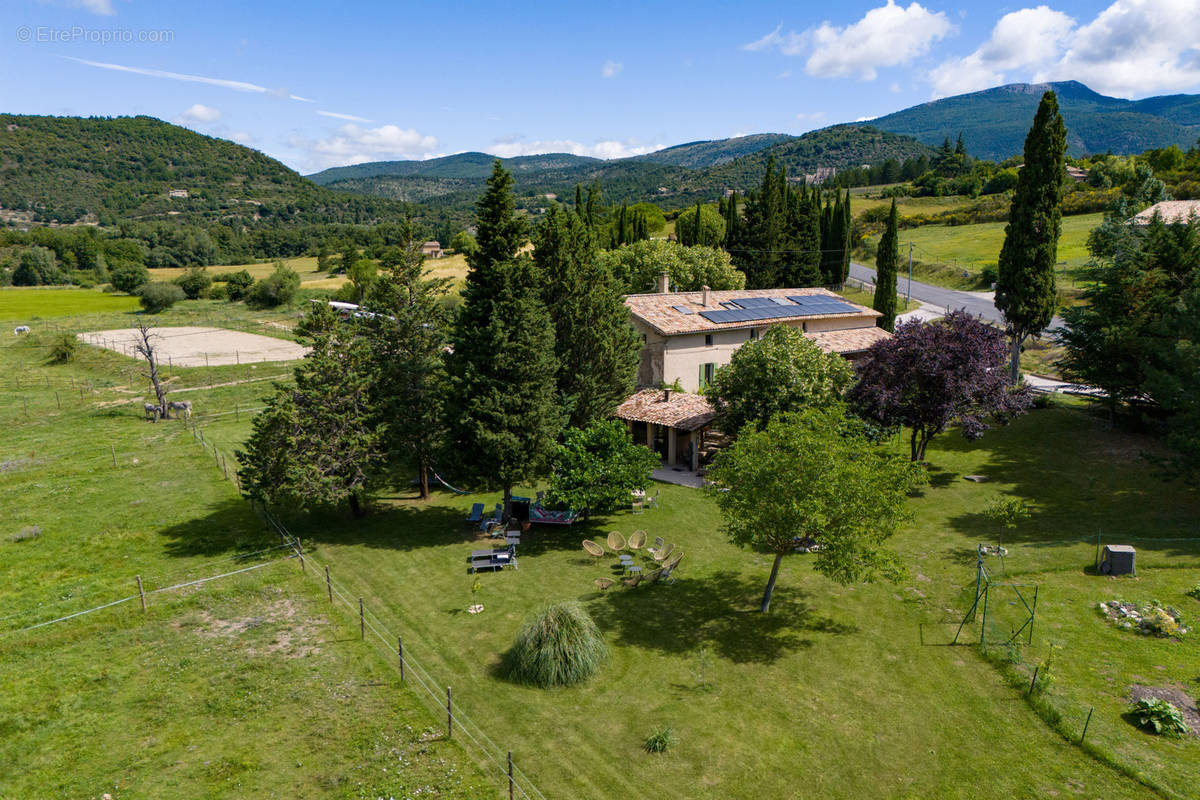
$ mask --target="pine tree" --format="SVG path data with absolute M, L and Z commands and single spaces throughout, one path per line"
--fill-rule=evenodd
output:
M 464 479 L 475 484 L 503 488 L 506 511 L 510 508 L 512 489 L 518 482 L 535 478 L 545 468 L 562 427 L 562 415 L 555 399 L 557 371 L 554 325 L 540 296 L 543 282 L 529 257 L 517 254 L 524 242 L 525 225 L 514 213 L 513 180 L 497 161 L 486 191 L 477 208 L 478 251 L 470 261 L 463 303 L 452 332 L 452 352 L 447 359 L 448 387 L 446 406 L 450 448 L 456 456 Z
M 701 227 L 702 205 L 701 201 L 698 200 L 696 205 L 695 212 L 694 225 L 692 237 L 692 241 L 694 244 L 698 244 L 702 243 Z
M 574 208 L 575 214 L 582 219 L 584 216 L 584 206 L 582 194 L 582 189 L 581 185 L 577 183 L 575 187 L 575 199 Z
M 445 433 L 443 407 L 445 380 L 444 348 L 448 333 L 448 316 L 443 301 L 449 286 L 448 279 L 433 279 L 425 268 L 420 244 L 410 237 L 396 258 L 384 258 L 382 274 L 372 284 L 365 307 L 376 315 L 363 319 L 375 372 L 373 388 L 374 405 L 385 430 L 384 443 L 388 459 L 393 465 L 416 469 L 422 500 L 429 497 L 429 476 Z
M 883 315 L 875 321 L 877 326 L 893 332 L 898 302 L 896 286 L 898 271 L 898 216 L 895 199 L 893 197 L 887 225 L 878 245 L 876 260 L 876 272 L 873 308 Z
M 608 416 L 633 388 L 641 345 L 640 339 L 629 322 L 629 312 L 623 301 L 622 286 L 598 260 L 594 241 L 585 225 L 572 215 L 558 212 L 552 208 L 537 233 L 533 258 L 541 277 L 542 298 L 547 308 L 554 310 L 555 350 L 558 361 L 557 387 L 559 403 L 571 427 L 583 428 Z
M 1039 334 L 1051 321 L 1055 307 L 1056 293 L 1054 268 L 1057 260 L 1057 244 L 1061 229 L 1061 208 L 1065 162 L 1066 130 L 1053 90 L 1043 95 L 1025 143 L 1024 166 L 1018 173 L 1017 183 L 1011 203 L 1004 243 L 999 256 L 995 303 L 1004 316 L 1011 347 L 1010 377 L 1015 384 L 1019 379 L 1019 362 L 1021 347 L 1026 337 Z
M 725 241 L 725 245 L 728 249 L 737 239 L 738 229 L 737 194 L 735 190 L 729 197 L 725 207 L 726 228 Z

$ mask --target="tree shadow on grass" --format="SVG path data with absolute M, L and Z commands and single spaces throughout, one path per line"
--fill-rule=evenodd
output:
M 849 634 L 858 631 L 856 626 L 817 613 L 806 600 L 806 593 L 793 589 L 777 588 L 769 614 L 758 611 L 763 585 L 732 572 L 723 571 L 701 577 L 681 577 L 672 585 L 658 583 L 631 589 L 614 587 L 588 606 L 598 625 L 615 636 L 620 644 L 673 653 L 686 653 L 704 642 L 718 655 L 737 663 L 770 663 L 792 651 L 813 646 L 813 634 Z
M 165 551 L 169 556 L 185 558 L 201 556 L 210 557 L 252 552 L 281 543 L 280 537 L 269 529 L 255 514 L 247 503 L 241 499 L 229 498 L 209 507 L 204 515 L 164 528 L 159 533 L 165 538 Z

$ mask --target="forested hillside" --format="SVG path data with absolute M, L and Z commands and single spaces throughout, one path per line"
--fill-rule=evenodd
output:
M 1162 96 L 1133 101 L 1102 95 L 1075 81 L 1042 84 L 1013 84 L 933 101 L 874 119 L 871 124 L 881 129 L 912 136 L 931 146 L 961 134 L 969 152 L 978 157 L 999 161 L 1021 153 L 1025 137 L 1040 98 L 1047 89 L 1055 90 L 1068 131 L 1068 154 L 1075 156 L 1108 152 L 1128 154 L 1175 145 L 1186 148 L 1200 136 L 1200 97 L 1193 95 Z
M 169 218 L 190 223 L 237 218 L 247 223 L 360 223 L 403 218 L 404 207 L 391 201 L 337 193 L 318 186 L 277 161 L 251 148 L 200 134 L 150 117 L 92 118 L 0 115 L 0 205 L 7 215 L 42 223 L 92 221 L 104 224 Z M 170 197 L 170 190 L 185 190 L 188 197 Z

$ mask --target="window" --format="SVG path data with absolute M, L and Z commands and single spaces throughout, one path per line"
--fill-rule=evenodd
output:
M 757 329 L 751 328 L 749 332 L 749 340 L 753 341 L 758 339 L 759 337 Z
M 706 363 L 699 366 L 699 389 L 703 390 L 708 387 L 712 382 L 715 374 L 717 363 Z
M 713 346 L 713 334 L 705 334 L 705 347 L 709 347 Z
M 806 322 L 802 322 L 802 330 L 803 332 L 807 332 L 807 324 Z

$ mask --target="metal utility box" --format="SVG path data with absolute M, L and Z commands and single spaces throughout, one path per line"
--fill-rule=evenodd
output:
M 1127 574 L 1136 575 L 1135 562 L 1136 551 L 1132 546 L 1124 545 L 1106 545 L 1103 549 L 1099 570 L 1101 574 L 1110 575 L 1118 575 Z

